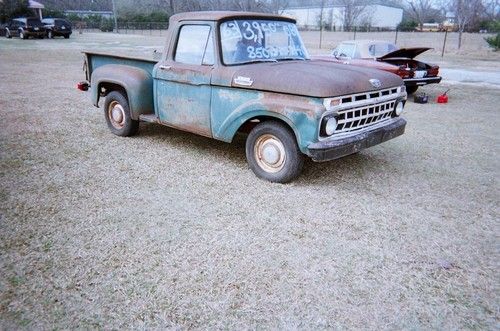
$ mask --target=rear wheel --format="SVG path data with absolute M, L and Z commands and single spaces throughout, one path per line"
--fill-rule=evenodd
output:
M 5 33 L 6 38 L 11 39 L 9 38 L 13 38 L 12 37 L 9 30 L 6 30 Z
M 19 33 L 19 37 L 22 39 L 27 39 L 27 37 L 25 33 L 23 32 L 25 31 L 20 31 Z
M 295 136 L 291 130 L 282 123 L 275 121 L 267 121 L 257 125 L 249 134 L 246 141 L 246 155 L 248 163 L 250 167 L 257 177 L 273 182 L 284 183 L 288 182 L 298 177 L 301 172 L 303 166 L 304 158 L 299 149 L 296 142 Z
M 406 86 L 406 90 L 408 95 L 410 95 L 416 92 L 418 88 L 418 86 Z
M 131 119 L 129 106 L 127 98 L 121 93 L 117 91 L 114 91 L 109 93 L 106 97 L 104 108 L 104 111 L 107 124 L 112 133 L 119 136 L 131 136 L 137 133 L 139 126 L 139 121 Z
M 70 37 L 70 35 L 64 35 L 65 40 L 66 39 L 69 39 Z

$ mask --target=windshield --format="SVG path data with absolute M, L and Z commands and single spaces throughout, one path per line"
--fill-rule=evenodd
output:
M 354 44 L 343 43 L 333 50 L 332 55 L 336 57 L 354 58 L 354 54 L 356 47 Z
M 64 26 L 69 27 L 72 25 L 67 21 L 62 19 L 58 19 L 54 21 L 54 25 L 58 27 Z
M 245 19 L 247 20 L 233 20 L 222 23 L 220 27 L 222 52 L 224 64 L 230 65 L 257 62 L 293 60 L 305 60 L 309 57 L 296 27 L 293 23 L 282 21 Z

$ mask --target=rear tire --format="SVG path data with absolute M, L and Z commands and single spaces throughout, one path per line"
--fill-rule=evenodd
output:
M 408 95 L 414 94 L 417 91 L 418 87 L 419 86 L 406 86 L 406 91 Z
M 65 40 L 66 39 L 69 39 L 70 37 L 70 35 L 64 35 Z
M 12 37 L 12 35 L 11 35 L 9 30 L 6 30 L 5 33 L 6 38 L 11 39 Z
M 19 37 L 22 39 L 27 39 L 27 37 L 25 33 L 23 32 L 25 31 L 20 31 L 19 33 Z
M 129 106 L 127 98 L 120 92 L 116 91 L 112 91 L 106 96 L 104 108 L 105 119 L 110 130 L 113 134 L 124 137 L 135 135 L 138 131 L 139 125 L 139 121 L 131 119 Z
M 256 176 L 262 179 L 273 182 L 286 183 L 291 181 L 300 175 L 304 161 L 304 157 L 298 147 L 294 133 L 285 125 L 277 121 L 267 121 L 257 125 L 249 134 L 246 141 L 246 155 L 249 166 Z

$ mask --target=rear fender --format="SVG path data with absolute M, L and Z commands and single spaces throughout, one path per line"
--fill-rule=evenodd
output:
M 150 74 L 145 70 L 126 65 L 119 65 L 109 64 L 96 68 L 91 75 L 91 98 L 93 103 L 97 108 L 101 96 L 103 96 L 102 85 L 108 83 L 118 85 L 122 87 L 127 93 L 131 115 L 131 119 L 138 120 L 140 114 L 149 114 L 154 112 L 153 99 L 153 80 Z M 104 95 L 113 90 L 106 90 Z

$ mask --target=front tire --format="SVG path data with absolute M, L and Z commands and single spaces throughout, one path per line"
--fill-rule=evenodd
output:
M 22 39 L 27 39 L 27 37 L 25 33 L 23 32 L 25 31 L 20 31 L 19 33 L 19 37 Z
M 299 176 L 303 166 L 304 158 L 298 147 L 294 133 L 288 127 L 281 123 L 276 121 L 267 121 L 257 125 L 249 134 L 246 141 L 246 155 L 249 166 L 256 176 L 262 179 L 279 183 L 286 183 L 291 181 Z
M 12 35 L 11 35 L 9 30 L 6 30 L 5 34 L 6 38 L 11 39 L 12 37 Z
M 49 39 L 53 39 L 54 35 L 53 37 L 53 32 L 49 30 L 47 33 L 47 38 Z
M 139 121 L 131 119 L 129 106 L 127 98 L 121 93 L 117 91 L 112 91 L 106 97 L 104 107 L 104 112 L 107 124 L 111 132 L 116 135 L 125 137 L 134 135 L 137 133 L 139 126 Z

